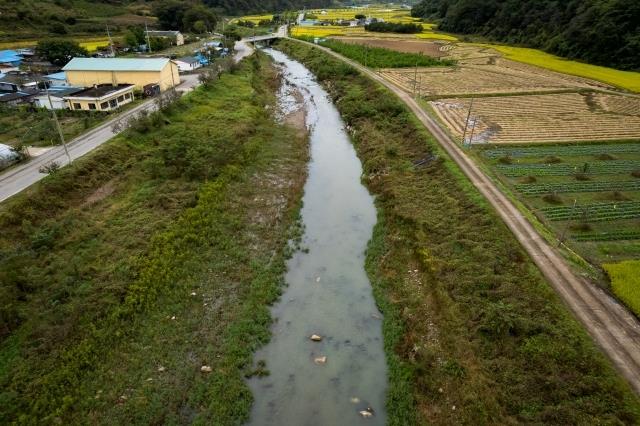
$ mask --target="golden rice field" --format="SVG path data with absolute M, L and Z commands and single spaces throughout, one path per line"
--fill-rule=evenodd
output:
M 471 143 L 529 143 L 640 139 L 640 98 L 621 95 L 590 92 L 588 93 L 565 93 L 559 94 L 483 97 L 474 99 L 469 122 L 474 126 L 474 136 Z M 428 102 L 436 114 L 457 138 L 461 140 L 471 100 L 470 98 L 449 98 Z
M 301 36 L 320 37 L 338 36 L 355 37 L 382 38 L 387 39 L 391 38 L 402 39 L 433 39 L 451 41 L 457 41 L 455 37 L 445 34 L 435 33 L 425 29 L 423 33 L 417 34 L 376 33 L 367 31 L 362 27 L 328 26 L 298 26 L 291 28 L 290 34 L 295 37 Z
M 268 20 L 272 20 L 273 18 L 273 14 L 263 14 L 261 15 L 252 15 L 244 16 L 240 18 L 231 20 L 231 23 L 235 23 L 241 20 L 244 21 L 249 21 L 254 23 L 257 24 L 261 21 Z
M 497 45 L 479 44 L 476 46 L 487 47 L 496 50 L 508 58 L 517 61 L 564 73 L 592 79 L 600 81 L 625 89 L 635 92 L 640 92 L 640 73 L 636 72 L 625 71 L 568 60 L 536 49 Z
M 417 23 L 422 20 L 419 18 L 414 18 L 410 16 L 410 9 L 375 8 L 346 8 L 342 9 L 319 9 L 308 11 L 309 14 L 315 15 L 317 20 L 353 20 L 356 14 L 361 14 L 373 18 L 383 19 L 387 22 L 410 23 Z
M 79 45 L 87 49 L 90 53 L 102 48 L 108 47 L 110 43 L 108 38 L 99 38 L 95 39 L 86 39 L 79 41 Z
M 603 267 L 611 279 L 611 285 L 614 292 L 636 314 L 640 316 L 640 260 L 630 260 L 612 264 L 604 264 Z
M 109 46 L 109 39 L 106 37 L 99 38 L 90 38 L 76 39 L 80 46 L 85 48 L 91 53 L 101 48 Z M 38 44 L 38 40 L 23 40 L 21 41 L 4 42 L 0 43 L 0 49 L 10 49 L 23 48 L 34 47 Z M 118 38 L 114 36 L 113 41 L 116 42 Z

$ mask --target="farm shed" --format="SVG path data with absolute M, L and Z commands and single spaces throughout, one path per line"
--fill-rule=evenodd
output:
M 166 90 L 180 83 L 178 66 L 168 58 L 74 58 L 63 68 L 69 84 L 75 86 L 90 87 L 96 85 L 120 85 L 125 84 L 134 85 L 136 90 L 142 90 L 145 85 L 152 84 L 158 84 L 162 91 Z
M 148 36 L 151 38 L 155 37 L 160 38 L 166 38 L 170 39 L 172 44 L 178 46 L 184 45 L 184 36 L 178 31 L 161 31 L 153 30 L 148 32 Z

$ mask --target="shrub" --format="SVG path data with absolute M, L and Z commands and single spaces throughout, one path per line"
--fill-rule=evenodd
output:
M 558 194 L 554 193 L 550 194 L 547 194 L 542 197 L 543 201 L 544 201 L 550 204 L 563 204 L 563 200 L 562 199 Z
M 542 162 L 546 164 L 553 164 L 562 163 L 563 161 L 562 159 L 556 156 L 547 156 Z
M 373 32 L 394 33 L 410 34 L 414 34 L 421 33 L 423 29 L 422 25 L 418 24 L 410 23 L 402 23 L 380 22 L 374 22 L 365 26 L 365 30 Z

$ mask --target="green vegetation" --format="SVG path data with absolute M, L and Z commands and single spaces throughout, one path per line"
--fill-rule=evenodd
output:
M 620 378 L 546 282 L 498 216 L 438 147 L 403 104 L 386 90 L 320 50 L 298 42 L 282 40 L 278 48 L 306 64 L 327 87 L 352 133 L 354 145 L 363 163 L 363 178 L 376 197 L 380 217 L 367 253 L 367 265 L 377 302 L 384 313 L 385 347 L 390 371 L 387 407 L 390 425 L 432 424 L 598 424 L 607 423 L 632 424 L 640 421 L 640 403 L 626 383 Z
M 456 33 L 479 34 L 498 41 L 538 48 L 565 57 L 578 59 L 596 64 L 629 70 L 640 70 L 640 57 L 637 53 L 637 47 L 640 42 L 640 33 L 637 26 L 640 21 L 640 4 L 635 0 L 592 0 L 559 2 L 551 0 L 504 1 L 496 0 L 423 0 L 412 9 L 412 16 L 440 20 L 439 29 Z
M 62 66 L 66 65 L 70 59 L 76 56 L 88 56 L 88 51 L 76 42 L 70 40 L 53 39 L 49 40 L 45 40 L 39 41 L 35 51 L 43 58 L 51 62 L 55 65 Z
M 636 160 L 620 160 L 618 161 L 593 161 L 578 163 L 530 164 L 532 163 L 523 164 L 503 165 L 497 166 L 498 171 L 506 176 L 510 177 L 527 176 L 568 176 L 580 173 L 587 175 L 597 174 L 598 175 L 628 173 L 640 169 L 640 161 Z
M 413 23 L 404 23 L 382 22 L 376 22 L 369 24 L 365 25 L 365 31 L 388 33 L 413 34 L 423 33 L 423 27 L 421 24 Z
M 449 60 L 442 60 L 420 54 L 400 52 L 383 48 L 365 46 L 358 44 L 353 44 L 345 43 L 335 40 L 327 39 L 319 43 L 323 46 L 327 47 L 336 52 L 371 68 L 394 68 L 413 67 L 418 66 L 422 67 L 443 66 L 449 66 L 455 64 L 455 61 Z
M 640 144 L 636 141 L 612 141 L 608 143 L 583 143 L 548 145 L 534 145 L 490 146 L 469 151 L 493 174 L 503 183 L 505 189 L 519 199 L 524 207 L 533 211 L 538 219 L 569 248 L 598 270 L 605 264 L 640 258 L 640 173 Z M 602 273 L 592 277 L 606 287 L 609 285 Z
M 60 143 L 59 137 L 50 110 L 33 110 L 23 107 L 17 108 L 0 108 L 0 133 L 3 143 L 16 147 L 23 146 L 35 146 L 40 147 L 56 145 Z M 117 111 L 103 112 L 57 110 L 58 117 L 66 140 L 68 141 L 76 137 L 99 124 L 115 116 L 125 110 L 134 107 L 138 103 L 133 103 Z
M 602 265 L 611 279 L 611 285 L 614 293 L 630 307 L 636 314 L 640 315 L 640 260 L 634 260 L 632 261 L 625 261 L 614 264 L 608 264 Z
M 561 156 L 596 155 L 605 154 L 628 153 L 640 153 L 640 143 L 579 144 L 556 145 L 549 145 L 541 146 L 541 145 L 517 147 L 493 147 L 483 151 L 484 156 L 488 158 L 496 158 L 508 155 L 514 158 L 530 157 Z
M 240 423 L 247 417 L 252 397 L 243 377 L 251 368 L 252 352 L 269 338 L 270 313 L 267 306 L 279 295 L 289 236 L 294 230 L 308 156 L 305 138 L 295 130 L 275 123 L 271 113 L 278 81 L 276 72 L 262 56 L 245 61 L 239 70 L 193 92 L 164 111 L 138 120 L 131 129 L 69 167 L 64 168 L 0 206 L 0 360 L 0 423 L 121 424 Z M 201 372 L 202 365 L 211 366 L 211 372 Z
M 626 181 L 607 181 L 585 182 L 542 183 L 538 184 L 515 184 L 516 190 L 524 195 L 538 195 L 548 193 L 562 193 L 585 192 L 625 191 L 640 191 L 640 179 Z
M 577 209 L 571 206 L 547 207 L 541 209 L 547 219 L 553 221 L 569 220 L 573 218 L 579 218 L 586 222 L 591 222 L 610 221 L 618 219 L 627 219 L 640 218 L 640 202 L 626 201 L 620 202 L 599 203 L 589 204 L 583 204 Z

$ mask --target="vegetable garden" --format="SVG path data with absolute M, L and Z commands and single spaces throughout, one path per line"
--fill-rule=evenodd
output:
M 549 207 L 541 209 L 547 219 L 553 221 L 569 220 L 581 218 L 590 222 L 606 221 L 617 219 L 629 219 L 640 218 L 640 202 L 634 201 L 620 202 L 601 203 L 577 206 L 567 206 Z
M 636 160 L 622 160 L 618 161 L 608 161 L 584 163 L 580 164 L 576 163 L 542 164 L 527 164 L 499 165 L 496 167 L 499 172 L 508 177 L 531 176 L 569 176 L 578 174 L 591 175 L 608 175 L 633 172 L 640 169 L 640 161 Z
M 488 149 L 482 152 L 485 157 L 494 159 L 504 157 L 520 158 L 533 157 L 541 158 L 547 156 L 583 156 L 587 155 L 637 153 L 640 154 L 640 143 L 619 143 L 617 144 L 588 144 L 578 145 L 574 144 L 551 146 L 535 146 L 521 147 Z
M 607 181 L 585 182 L 539 183 L 541 184 L 519 184 L 515 185 L 516 190 L 524 195 L 531 196 L 552 193 L 598 192 L 613 191 L 640 191 L 640 179 L 626 181 Z

